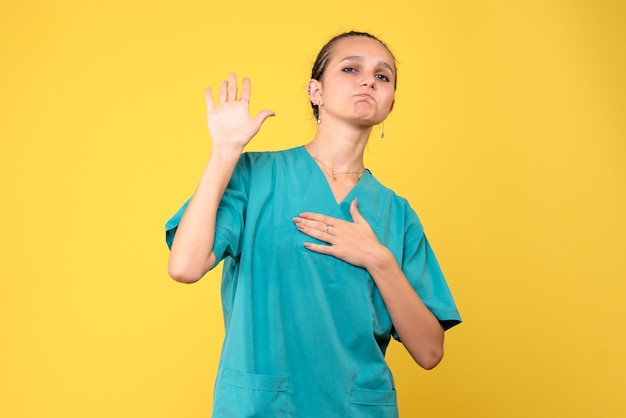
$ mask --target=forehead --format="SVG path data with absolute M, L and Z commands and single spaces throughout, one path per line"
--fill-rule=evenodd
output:
M 359 36 L 355 36 L 339 40 L 333 47 L 330 56 L 331 62 L 339 62 L 345 58 L 350 57 L 361 57 L 365 59 L 370 59 L 387 63 L 390 67 L 395 69 L 395 62 L 394 58 L 387 48 L 378 41 L 370 38 Z

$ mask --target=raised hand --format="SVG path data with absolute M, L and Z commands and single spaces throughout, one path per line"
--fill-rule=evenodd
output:
M 218 104 L 214 102 L 211 88 L 206 88 L 205 95 L 207 110 L 207 120 L 214 147 L 243 149 L 260 129 L 263 122 L 269 117 L 276 115 L 270 110 L 262 110 L 256 116 L 251 117 L 249 111 L 249 104 L 251 92 L 251 81 L 247 78 L 243 78 L 241 92 L 238 99 L 238 87 L 236 75 L 231 73 L 227 81 L 223 81 L 220 86 Z

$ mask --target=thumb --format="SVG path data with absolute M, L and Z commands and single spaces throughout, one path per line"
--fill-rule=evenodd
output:
M 209 87 L 205 89 L 205 99 L 207 110 L 207 111 L 211 111 L 215 106 L 212 94 L 212 89 Z
M 356 198 L 351 202 L 350 207 L 350 213 L 354 222 L 358 223 L 363 220 L 363 218 L 358 209 L 358 198 Z
M 269 110 L 266 109 L 261 111 L 253 118 L 254 120 L 259 126 L 269 117 L 275 116 L 275 114 L 273 111 Z

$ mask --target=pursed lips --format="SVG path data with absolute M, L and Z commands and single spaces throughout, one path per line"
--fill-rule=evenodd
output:
M 369 100 L 375 101 L 373 97 L 371 95 L 364 93 L 360 93 L 362 94 L 357 94 L 356 97 L 364 99 Z

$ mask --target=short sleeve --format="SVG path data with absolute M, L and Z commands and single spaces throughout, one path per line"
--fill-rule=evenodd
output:
M 433 250 L 430 245 L 416 214 L 409 208 L 409 218 L 410 224 L 405 239 L 405 250 L 402 262 L 402 271 L 424 303 L 435 316 L 446 330 L 460 323 L 461 319 L 452 295 Z M 394 338 L 398 338 L 394 329 L 393 334 Z
M 174 215 L 167 221 L 165 225 L 166 243 L 170 250 L 179 224 L 186 209 L 189 203 L 190 199 L 188 199 Z
M 215 239 L 212 252 L 216 255 L 216 264 L 228 256 L 235 257 L 239 255 L 244 226 L 245 213 L 248 197 L 249 160 L 246 158 L 246 154 L 242 154 L 220 203 L 217 213 Z M 165 224 L 166 243 L 170 249 L 180 222 L 191 199 L 189 199 L 182 206 Z

